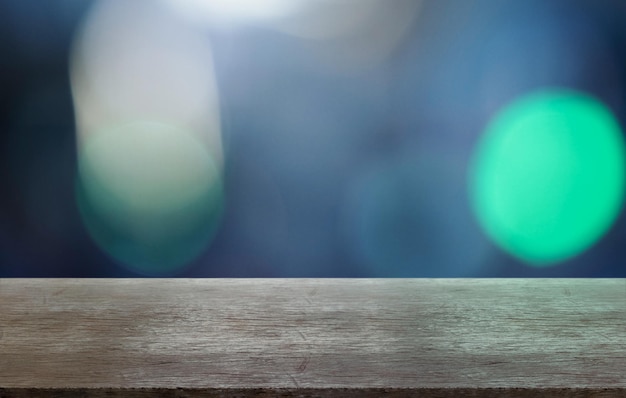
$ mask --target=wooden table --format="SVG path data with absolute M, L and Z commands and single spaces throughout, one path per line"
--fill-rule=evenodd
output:
M 626 280 L 620 279 L 0 279 L 0 397 L 51 396 L 76 397 L 147 396 L 182 397 L 379 397 L 462 397 L 626 397 Z

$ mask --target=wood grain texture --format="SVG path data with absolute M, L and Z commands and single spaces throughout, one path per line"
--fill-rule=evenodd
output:
M 622 279 L 0 279 L 0 397 L 49 396 L 92 397 L 117 396 L 218 397 L 321 396 L 373 397 L 377 396 L 472 397 L 601 397 L 626 396 L 626 281 Z

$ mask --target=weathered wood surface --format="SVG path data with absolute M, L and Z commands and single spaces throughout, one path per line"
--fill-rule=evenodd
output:
M 626 279 L 50 279 L 0 279 L 0 396 L 159 396 L 178 397 L 205 396 L 332 396 L 509 397 L 595 397 L 626 396 Z

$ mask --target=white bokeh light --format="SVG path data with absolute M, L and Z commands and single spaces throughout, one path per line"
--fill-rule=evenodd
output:
M 157 3 L 108 0 L 96 4 L 75 44 L 72 61 L 72 84 L 79 134 L 81 139 L 102 129 L 137 120 L 152 120 L 175 125 L 194 134 L 217 160 L 221 162 L 221 138 L 219 126 L 219 107 L 210 44 L 204 35 Z
M 300 0 L 163 0 L 174 9 L 189 19 L 201 23 L 217 24 L 224 23 L 247 23 L 256 21 L 269 20 L 285 17 L 293 13 L 299 6 Z
M 96 244 L 109 255 L 136 272 L 148 275 L 172 275 L 198 256 L 210 242 L 219 222 L 222 206 L 222 164 L 223 160 L 218 98 L 210 44 L 204 33 L 158 2 L 130 2 L 119 0 L 103 0 L 94 4 L 76 38 L 71 59 L 71 80 L 77 127 L 78 158 L 77 201 L 84 224 Z
M 317 52 L 323 61 L 338 69 L 362 69 L 379 63 L 388 57 L 408 31 L 418 14 L 422 0 L 213 0 L 162 0 L 187 19 L 212 28 L 231 28 L 254 26 L 276 31 L 301 39 L 304 45 Z

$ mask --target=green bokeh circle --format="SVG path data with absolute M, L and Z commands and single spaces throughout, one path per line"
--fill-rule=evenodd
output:
M 613 115 L 603 104 L 589 96 L 571 90 L 544 90 L 527 95 L 515 101 L 499 112 L 488 126 L 474 153 L 469 177 L 472 205 L 480 224 L 493 241 L 506 251 L 532 265 L 543 266 L 566 260 L 586 250 L 604 235 L 619 214 L 623 200 L 625 155 L 623 135 Z
M 206 150 L 191 134 L 168 125 L 150 122 L 137 122 L 100 132 L 88 138 L 79 150 L 78 162 L 79 170 L 76 187 L 77 203 L 83 222 L 92 238 L 101 249 L 128 268 L 141 274 L 158 276 L 175 274 L 196 257 L 208 246 L 216 231 L 222 214 L 223 192 L 220 173 Z

